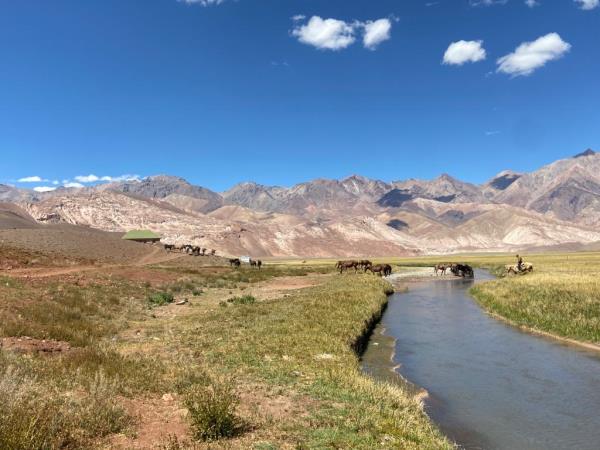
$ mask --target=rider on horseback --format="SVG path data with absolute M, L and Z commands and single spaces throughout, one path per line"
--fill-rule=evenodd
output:
M 519 255 L 518 254 L 516 255 L 517 261 L 517 268 L 519 272 L 522 272 L 523 270 L 523 263 L 524 265 L 523 258 Z

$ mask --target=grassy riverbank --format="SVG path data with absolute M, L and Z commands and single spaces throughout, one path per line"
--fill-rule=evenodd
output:
M 433 427 L 417 401 L 397 387 L 379 383 L 361 374 L 355 349 L 386 303 L 388 284 L 373 276 L 330 276 L 328 267 L 270 267 L 261 272 L 246 269 L 170 267 L 166 268 L 116 268 L 54 278 L 31 280 L 5 277 L 0 284 L 0 397 L 0 447 L 17 449 L 42 448 L 161 448 L 173 450 L 208 446 L 234 448 L 451 448 L 443 436 Z M 184 306 L 170 301 L 188 300 Z
M 535 273 L 522 276 L 511 276 L 473 287 L 472 293 L 479 303 L 489 311 L 499 315 L 518 325 L 563 337 L 591 343 L 600 344 L 600 255 L 596 253 L 583 253 L 563 255 L 543 255 L 526 258 L 535 265 Z
M 552 253 L 532 255 L 525 255 L 525 260 L 533 264 L 535 269 L 533 274 L 504 277 L 505 265 L 517 263 L 514 255 L 500 254 L 474 254 L 412 258 L 391 259 L 395 263 L 402 266 L 431 266 L 437 262 L 454 261 L 466 262 L 476 267 L 485 268 L 503 278 L 475 286 L 471 292 L 475 299 L 487 310 L 513 323 L 533 330 L 587 343 L 600 344 L 600 253 L 591 252 L 579 253 Z

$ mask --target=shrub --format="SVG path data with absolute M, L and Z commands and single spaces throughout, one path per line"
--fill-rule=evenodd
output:
M 250 295 L 244 295 L 246 296 L 238 297 L 233 297 L 227 300 L 227 302 L 236 305 L 248 305 L 256 303 L 256 298 Z
M 203 292 L 203 290 L 199 288 L 194 288 L 192 291 L 192 295 L 195 296 L 200 296 Z
M 174 297 L 171 293 L 167 292 L 158 292 L 152 294 L 148 296 L 148 303 L 152 306 L 163 306 L 174 302 Z
M 212 441 L 236 436 L 241 430 L 241 422 L 236 413 L 236 409 L 239 403 L 239 399 L 235 392 L 231 382 L 213 382 L 208 385 L 195 385 L 188 389 L 184 395 L 185 405 L 189 411 L 189 415 L 195 440 Z

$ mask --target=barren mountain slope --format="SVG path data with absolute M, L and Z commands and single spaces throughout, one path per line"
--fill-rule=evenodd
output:
M 600 155 L 590 150 L 573 158 L 557 161 L 536 171 L 522 176 L 494 198 L 494 202 L 505 203 L 530 209 L 559 219 L 570 220 L 589 225 L 597 225 L 600 221 Z
M 298 184 L 290 188 L 272 187 L 264 186 L 253 183 L 241 183 L 223 194 L 226 203 L 238 205 L 257 210 L 292 214 L 307 217 L 330 216 L 331 211 L 341 212 L 350 209 L 357 209 L 357 205 L 372 204 L 392 188 L 389 184 L 380 181 L 354 175 L 342 180 L 319 179 L 304 183 Z
M 110 191 L 102 191 L 47 199 L 41 202 L 27 205 L 27 210 L 37 219 L 81 225 L 87 225 L 110 231 L 124 231 L 137 228 L 149 228 L 163 235 L 165 242 L 188 243 L 216 249 L 222 254 L 238 255 L 242 254 L 284 256 L 347 256 L 359 254 L 415 254 L 419 249 L 412 244 L 410 238 L 372 219 L 354 219 L 347 222 L 324 225 L 309 222 L 293 225 L 278 215 L 266 218 L 263 222 L 251 223 L 222 220 L 208 216 L 175 211 L 163 208 L 157 203 Z
M 185 204 L 181 204 L 173 203 L 179 207 L 186 207 L 191 208 L 195 211 L 206 213 L 219 208 L 223 203 L 222 197 L 218 194 L 202 187 L 192 185 L 182 178 L 164 175 L 158 175 L 149 177 L 137 182 L 137 180 L 111 183 L 97 187 L 98 190 L 109 190 L 137 195 L 138 196 L 148 198 L 171 200 L 177 202 L 182 199 L 181 195 L 195 200 L 195 202 L 189 201 Z

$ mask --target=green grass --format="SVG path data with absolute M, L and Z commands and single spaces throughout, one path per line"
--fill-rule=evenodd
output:
M 600 253 L 578 253 L 576 254 L 555 254 L 526 256 L 525 260 L 534 264 L 534 273 L 516 276 L 509 276 L 474 287 L 471 292 L 477 301 L 486 309 L 505 318 L 518 325 L 572 339 L 594 343 L 600 343 Z M 484 258 L 473 260 L 482 266 L 496 267 L 514 263 L 514 257 L 505 257 L 492 263 Z M 502 273 L 502 269 L 495 272 Z
M 148 302 L 151 307 L 158 307 L 167 305 L 174 302 L 174 295 L 169 292 L 157 292 L 149 295 L 148 298 Z M 180 290 L 176 290 L 173 292 L 181 292 Z
M 445 449 L 451 446 L 426 417 L 419 403 L 400 388 L 374 381 L 361 373 L 356 351 L 362 347 L 364 335 L 380 316 L 391 286 L 375 276 L 331 276 L 323 286 L 290 292 L 282 299 L 260 301 L 238 294 L 251 284 L 277 277 L 332 272 L 332 267 L 289 267 L 269 267 L 261 271 L 249 269 L 191 273 L 184 269 L 178 281 L 159 286 L 102 275 L 87 283 L 2 279 L 0 285 L 0 336 L 29 336 L 33 338 L 66 341 L 75 349 L 55 357 L 0 352 L 0 448 L 23 449 L 95 448 L 105 446 L 104 437 L 127 431 L 135 420 L 127 415 L 117 399 L 159 397 L 166 392 L 177 392 L 188 411 L 189 426 L 196 440 L 239 439 L 241 448 L 278 448 L 284 445 L 299 448 L 366 448 L 384 447 Z M 174 294 L 185 295 L 204 291 L 189 309 L 173 309 L 165 305 L 164 314 L 148 308 L 149 298 L 160 293 L 160 305 Z M 288 401 L 290 410 L 275 418 L 250 410 L 249 394 L 268 405 L 271 397 Z M 238 288 L 232 308 L 217 307 L 227 298 L 220 288 Z M 171 438 L 163 448 L 194 448 L 196 444 Z M 170 313 L 187 311 L 171 321 Z
M 284 299 L 261 301 L 248 308 L 213 308 L 199 325 L 197 317 L 191 316 L 178 322 L 177 341 L 182 347 L 200 350 L 205 366 L 216 373 L 225 373 L 242 380 L 251 380 L 294 392 L 312 406 L 307 418 L 299 424 L 283 417 L 274 427 L 283 428 L 290 435 L 287 442 L 298 442 L 298 448 L 376 448 L 387 442 L 389 447 L 423 449 L 452 448 L 431 424 L 419 404 L 400 388 L 374 381 L 361 373 L 358 357 L 354 350 L 379 316 L 387 301 L 386 293 L 390 288 L 386 282 L 374 277 L 359 275 L 355 277 L 334 277 L 325 285 L 297 292 Z
M 235 305 L 250 305 L 256 303 L 256 298 L 250 295 L 244 295 L 246 296 L 237 297 L 233 297 L 228 299 L 227 302 L 228 303 Z
M 188 410 L 194 438 L 200 441 L 214 441 L 225 438 L 231 438 L 243 432 L 243 422 L 237 415 L 237 409 L 239 405 L 239 398 L 236 393 L 234 384 L 230 380 L 220 381 L 213 380 L 206 384 L 194 384 L 184 392 L 184 402 Z

